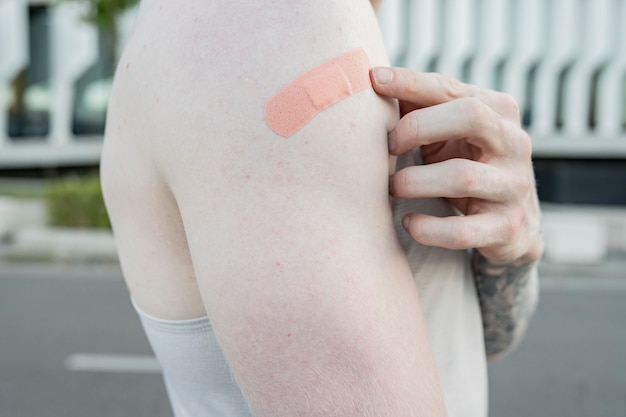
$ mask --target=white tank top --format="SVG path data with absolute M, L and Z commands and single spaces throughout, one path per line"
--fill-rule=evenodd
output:
M 401 227 L 401 220 L 407 212 L 418 212 L 441 216 L 454 215 L 456 211 L 443 199 L 423 199 L 419 200 L 394 200 L 394 219 L 399 238 L 406 252 L 420 296 L 449 417 L 486 417 L 488 412 L 486 356 L 484 346 L 481 314 L 467 252 L 420 246 Z M 142 312 L 134 303 L 148 338 L 161 367 L 175 417 L 248 417 L 253 415 L 229 368 L 207 317 L 181 321 L 171 321 L 154 318 Z M 405 155 L 398 165 L 419 164 L 419 153 Z
M 226 361 L 207 317 L 188 320 L 164 320 L 153 317 L 140 310 L 138 306 L 133 302 L 156 357 L 161 366 L 166 387 L 175 417 L 198 417 L 202 416 L 221 417 L 249 417 L 253 416 L 241 392 Z

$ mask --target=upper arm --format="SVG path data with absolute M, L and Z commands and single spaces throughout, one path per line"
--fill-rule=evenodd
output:
M 169 20 L 154 16 L 159 33 L 148 30 L 137 35 L 119 68 L 137 63 L 150 74 L 128 84 L 143 94 L 133 106 L 139 108 L 139 131 L 179 206 L 202 298 L 225 355 L 243 391 L 257 416 L 439 415 L 444 413 L 436 374 L 411 273 L 395 237 L 387 195 L 388 160 L 385 135 L 395 109 L 369 89 L 353 95 L 324 110 L 293 136 L 284 139 L 271 131 L 263 118 L 264 103 L 294 77 L 325 61 L 357 47 L 366 49 L 374 66 L 386 63 L 372 11 L 366 1 L 337 5 L 329 1 L 324 16 L 310 2 L 271 9 L 251 6 L 244 12 L 217 6 L 193 6 L 196 10 L 185 12 L 172 7 Z M 148 59 L 142 57 L 142 48 L 150 38 L 162 47 Z M 265 25 L 251 38 L 247 36 L 249 25 Z M 119 76 L 117 90 L 123 90 L 124 76 Z

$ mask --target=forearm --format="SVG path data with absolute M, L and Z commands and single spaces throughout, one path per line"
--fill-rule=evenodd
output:
M 472 258 L 472 265 L 483 318 L 484 338 L 487 356 L 491 360 L 499 359 L 505 356 L 516 346 L 524 335 L 529 321 L 535 310 L 538 299 L 538 284 L 537 261 L 518 264 L 497 265 L 492 263 L 477 251 L 474 251 Z

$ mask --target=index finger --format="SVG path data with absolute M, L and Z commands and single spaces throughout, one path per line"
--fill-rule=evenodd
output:
M 475 93 L 478 87 L 471 86 L 448 76 L 437 73 L 424 73 L 398 67 L 378 67 L 371 70 L 372 83 L 376 93 L 412 103 L 420 107 L 428 107 L 465 97 L 472 97 Z
M 374 90 L 379 94 L 410 103 L 415 108 L 429 107 L 459 99 L 471 97 L 478 99 L 490 107 L 503 117 L 517 123 L 520 123 L 520 111 L 514 98 L 507 94 L 464 83 L 452 77 L 438 73 L 425 73 L 399 67 L 379 67 L 371 69 L 371 79 Z

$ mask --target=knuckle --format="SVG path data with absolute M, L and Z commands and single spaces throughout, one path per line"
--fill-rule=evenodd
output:
M 480 168 L 474 164 L 470 165 L 466 163 L 462 163 L 457 167 L 458 171 L 456 177 L 459 179 L 455 182 L 456 186 L 456 191 L 459 195 L 468 196 L 472 194 L 479 188 L 482 182 L 483 175 Z
M 463 97 L 464 85 L 462 82 L 452 77 L 442 74 L 437 74 L 437 81 L 443 90 L 446 97 L 450 100 L 457 99 Z
M 418 94 L 420 90 L 419 86 L 421 83 L 416 72 L 412 71 L 405 71 L 403 79 L 403 87 L 406 91 L 412 95 Z
M 460 108 L 459 110 L 465 118 L 469 128 L 473 134 L 478 134 L 477 133 L 481 134 L 486 131 L 490 131 L 496 129 L 496 122 L 492 111 L 480 100 L 472 97 L 469 97 L 458 100 Z
M 511 242 L 515 239 L 519 232 L 522 229 L 526 219 L 525 213 L 521 210 L 516 210 L 508 215 L 505 220 L 502 226 L 500 231 L 500 235 L 503 240 L 507 242 Z
M 458 228 L 456 235 L 452 244 L 453 249 L 465 249 L 473 247 L 474 245 L 476 233 L 467 226 L 463 226 Z
M 513 240 L 516 231 L 515 222 L 511 217 L 507 216 L 506 220 L 501 227 L 499 233 L 499 238 L 504 242 L 510 242 Z
M 498 100 L 500 104 L 507 114 L 514 116 L 516 121 L 521 120 L 521 110 L 518 102 L 513 95 L 507 93 L 499 92 L 498 95 Z
M 517 191 L 520 195 L 526 196 L 533 192 L 534 192 L 534 179 L 529 175 L 517 175 L 514 186 Z
M 526 160 L 530 160 L 532 157 L 533 147 L 532 140 L 529 134 L 525 131 L 521 129 L 521 133 L 518 136 L 518 144 L 522 157 Z

